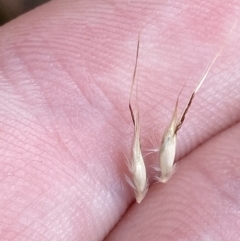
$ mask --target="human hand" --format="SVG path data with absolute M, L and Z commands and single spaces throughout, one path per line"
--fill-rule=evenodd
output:
M 133 129 L 128 108 L 128 101 L 135 58 L 138 30 L 142 30 L 138 71 L 140 110 L 143 146 L 148 146 L 152 129 L 158 130 L 157 135 L 162 133 L 171 116 L 177 96 L 186 81 L 186 86 L 180 98 L 179 111 L 183 108 L 187 99 L 207 66 L 220 47 L 237 16 L 239 3 L 235 1 L 191 2 L 157 2 L 73 1 L 58 0 L 50 2 L 1 27 L 0 32 L 1 55 L 0 60 L 0 111 L 0 166 L 0 234 L 1 240 L 108 240 L 235 240 L 239 235 L 239 205 L 240 155 L 239 146 L 240 92 L 239 69 L 239 25 L 232 33 L 222 54 L 196 97 L 178 137 L 178 150 L 177 161 L 181 159 L 176 172 L 167 184 L 152 184 L 143 203 L 130 205 L 134 199 L 133 192 L 123 178 L 127 170 L 123 153 L 130 150 Z

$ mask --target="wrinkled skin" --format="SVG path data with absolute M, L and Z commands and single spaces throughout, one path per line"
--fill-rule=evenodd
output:
M 196 96 L 178 135 L 177 156 L 178 165 L 175 173 L 167 184 L 153 184 L 141 205 L 134 203 L 134 193 L 124 179 L 124 175 L 127 171 L 124 154 L 130 151 L 133 131 L 128 105 L 128 100 L 135 57 L 138 32 L 141 28 L 140 54 L 138 67 L 140 110 L 143 147 L 149 147 L 152 129 L 159 139 L 170 119 L 179 91 L 186 82 L 178 107 L 182 109 L 205 69 L 218 50 L 239 13 L 240 2 L 232 0 L 212 1 L 158 1 L 120 2 L 118 1 L 76 1 L 56 0 L 42 6 L 16 19 L 0 28 L 0 209 L 0 240 L 32 240 L 36 241 L 63 240 L 165 240 L 237 240 L 240 235 L 240 150 L 239 146 L 240 140 L 240 57 L 239 24 L 227 41 L 226 47 L 210 73 L 208 78 Z

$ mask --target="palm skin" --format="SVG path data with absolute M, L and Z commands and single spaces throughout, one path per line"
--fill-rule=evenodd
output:
M 141 205 L 132 203 L 135 195 L 123 178 L 127 170 L 123 153 L 129 152 L 132 140 L 133 129 L 128 108 L 128 101 L 134 64 L 138 32 L 141 28 L 141 39 L 138 72 L 141 125 L 143 146 L 148 146 L 151 130 L 156 129 L 156 135 L 160 137 L 171 116 L 177 96 L 185 82 L 186 85 L 178 103 L 181 110 L 205 69 L 219 48 L 238 15 L 239 1 L 184 1 L 156 2 L 75 1 L 58 0 L 50 2 L 16 19 L 0 28 L 0 91 L 0 127 L 0 180 L 0 240 L 108 240 L 209 240 L 236 240 L 239 236 L 239 207 L 240 153 L 239 146 L 240 120 L 239 43 L 239 26 L 237 25 L 224 50 L 195 99 L 182 128 L 178 133 L 177 158 L 178 163 L 176 172 L 167 184 L 153 184 Z

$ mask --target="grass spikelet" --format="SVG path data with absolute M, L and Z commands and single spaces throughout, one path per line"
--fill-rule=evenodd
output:
M 135 85 L 135 83 L 137 66 L 139 51 L 139 43 L 140 41 L 138 36 L 137 52 L 136 55 L 136 59 L 132 83 L 129 100 L 129 109 L 131 114 L 132 120 L 134 127 L 134 132 L 133 141 L 132 145 L 131 158 L 128 164 L 129 172 L 130 170 L 132 178 L 131 180 L 129 177 L 125 177 L 127 181 L 134 190 L 137 203 L 140 203 L 144 198 L 147 192 L 148 188 L 148 183 L 145 164 L 144 161 L 141 149 L 140 136 L 139 110 L 138 101 L 138 85 L 137 83 L 136 92 L 136 101 L 134 110 L 133 111 L 132 96 L 133 89 Z
M 225 43 L 223 43 L 221 47 L 205 71 L 200 81 L 191 95 L 188 101 L 186 106 L 183 111 L 179 119 L 177 113 L 177 111 L 179 95 L 176 102 L 175 107 L 170 124 L 169 124 L 165 130 L 163 135 L 159 152 L 159 158 L 160 176 L 158 177 L 158 181 L 165 183 L 169 180 L 174 172 L 176 166 L 175 166 L 174 162 L 176 150 L 177 140 L 177 134 L 178 130 L 182 127 L 184 121 L 187 113 L 197 92 L 198 92 L 200 88 L 206 79 L 207 76 L 213 65 L 216 61 L 221 53 L 224 47 Z M 235 21 L 226 39 L 228 38 L 236 24 L 237 21 Z

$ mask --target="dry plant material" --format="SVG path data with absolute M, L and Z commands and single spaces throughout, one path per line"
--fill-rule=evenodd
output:
M 129 109 L 131 114 L 132 120 L 134 127 L 134 134 L 131 153 L 131 158 L 128 164 L 129 171 L 131 172 L 132 178 L 132 179 L 126 176 L 127 181 L 134 190 L 135 194 L 136 202 L 139 203 L 143 200 L 147 192 L 148 188 L 148 183 L 145 164 L 144 161 L 141 149 L 140 136 L 139 110 L 138 101 L 138 84 L 136 87 L 136 91 L 135 108 L 133 111 L 132 98 L 132 94 L 136 77 L 137 64 L 138 60 L 139 50 L 139 39 L 138 37 L 137 51 L 136 55 L 136 59 L 131 89 L 130 93 L 129 104 Z
M 159 153 L 160 163 L 160 177 L 157 178 L 158 181 L 165 183 L 170 179 L 175 170 L 175 166 L 174 162 L 176 151 L 177 138 L 177 134 L 178 130 L 182 127 L 186 115 L 192 103 L 193 99 L 205 80 L 211 68 L 221 53 L 224 46 L 224 44 L 223 43 L 220 49 L 215 56 L 205 71 L 199 83 L 195 89 L 190 97 L 188 102 L 180 118 L 178 118 L 177 113 L 178 102 L 179 96 L 178 97 L 175 106 L 171 121 L 167 128 L 165 129 L 160 148 Z M 237 21 L 236 20 L 228 35 L 229 36 L 235 26 Z

